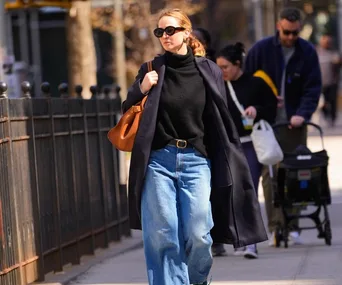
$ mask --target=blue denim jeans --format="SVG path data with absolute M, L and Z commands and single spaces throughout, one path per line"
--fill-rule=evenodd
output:
M 211 247 L 212 243 L 210 231 L 213 226 L 210 201 L 211 183 L 210 161 L 193 148 L 180 149 L 169 145 L 164 148 L 151 152 L 145 178 L 141 204 L 142 210 L 142 225 L 144 246 L 148 277 L 150 285 L 187 285 L 205 282 L 212 265 Z

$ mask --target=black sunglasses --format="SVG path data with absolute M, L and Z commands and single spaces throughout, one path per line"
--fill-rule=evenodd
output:
M 298 30 L 286 30 L 284 29 L 282 30 L 284 35 L 289 36 L 291 34 L 294 36 L 298 36 L 299 32 Z
M 291 34 L 296 37 L 297 36 L 299 35 L 300 31 L 298 30 L 288 30 L 283 28 L 282 25 L 280 25 L 282 30 L 283 34 L 287 36 L 291 35 Z
M 164 29 L 161 28 L 157 28 L 153 31 L 155 36 L 158 38 L 161 38 L 163 36 L 164 32 L 169 36 L 175 35 L 174 34 L 178 31 L 183 31 L 186 29 L 182 27 L 178 27 L 168 26 Z

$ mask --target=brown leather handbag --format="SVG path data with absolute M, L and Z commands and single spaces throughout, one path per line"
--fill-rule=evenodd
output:
M 128 152 L 132 151 L 136 134 L 138 130 L 139 125 L 146 100 L 148 99 L 146 95 L 142 100 L 142 101 L 137 104 L 133 106 L 125 112 L 115 127 L 114 127 L 108 132 L 107 136 L 110 142 L 118 149 L 122 151 L 126 151 Z M 148 68 L 148 72 L 152 71 L 152 61 L 147 62 Z

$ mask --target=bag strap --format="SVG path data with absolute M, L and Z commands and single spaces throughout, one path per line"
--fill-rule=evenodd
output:
M 227 81 L 227 85 L 231 96 L 236 106 L 240 112 L 242 116 L 245 116 L 243 107 L 242 106 L 239 102 L 236 96 L 236 94 L 232 85 L 230 81 Z
M 149 61 L 147 62 L 148 72 L 151 72 L 153 69 L 152 65 L 152 61 Z

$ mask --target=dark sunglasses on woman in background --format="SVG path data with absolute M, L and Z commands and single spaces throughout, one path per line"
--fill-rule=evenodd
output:
M 160 28 L 157 28 L 153 31 L 155 36 L 158 38 L 161 38 L 163 36 L 164 32 L 169 36 L 175 35 L 174 34 L 178 31 L 183 31 L 186 29 L 182 27 L 177 27 L 169 26 L 164 29 Z

